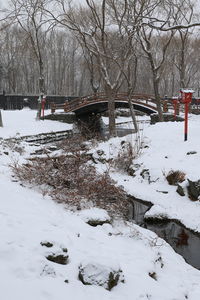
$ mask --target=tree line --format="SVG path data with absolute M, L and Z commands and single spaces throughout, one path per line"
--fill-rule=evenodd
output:
M 131 94 L 135 92 L 154 94 L 160 120 L 162 121 L 162 109 L 160 99 L 166 95 L 171 98 L 182 88 L 190 86 L 199 92 L 199 76 L 200 71 L 199 46 L 200 42 L 199 31 L 199 25 L 198 1 L 188 0 L 85 0 L 78 4 L 72 0 L 12 0 L 9 7 L 1 11 L 0 36 L 0 89 L 10 93 L 26 93 L 51 94 L 73 96 L 81 96 L 102 91 L 106 93 L 110 100 L 108 104 L 110 125 L 110 134 L 114 135 L 115 129 L 114 106 L 114 96 L 119 91 L 126 91 L 131 98 Z

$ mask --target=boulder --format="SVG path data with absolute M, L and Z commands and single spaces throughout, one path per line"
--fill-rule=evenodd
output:
M 46 241 L 42 241 L 40 244 L 42 245 L 40 246 L 44 246 L 48 248 L 49 248 L 53 247 L 53 243 L 51 242 Z
M 124 277 L 122 271 L 119 269 L 113 269 L 113 268 L 98 264 L 89 263 L 85 265 L 80 264 L 79 269 L 78 279 L 85 285 L 95 285 L 103 287 L 109 291 L 120 282 L 124 282 Z
M 68 262 L 69 256 L 65 254 L 59 254 L 51 253 L 53 254 L 48 254 L 50 255 L 46 256 L 46 259 L 50 261 L 55 263 L 64 265 L 68 264 Z
M 86 209 L 81 211 L 79 214 L 79 215 L 85 222 L 91 226 L 97 227 L 95 226 L 106 224 L 106 223 L 109 224 L 111 223 L 111 219 L 106 210 L 98 208 L 89 208 L 91 209 Z
M 176 192 L 181 196 L 185 196 L 185 192 L 183 187 L 179 184 L 177 184 L 177 188 Z
M 190 181 L 192 180 L 188 179 L 188 184 L 187 188 L 188 190 L 188 194 L 190 198 L 190 199 L 195 201 L 198 200 L 198 199 L 200 195 L 200 180 L 194 181 Z
M 143 179 L 148 181 L 148 183 L 151 183 L 151 179 L 149 169 L 143 169 L 140 173 L 140 175 Z

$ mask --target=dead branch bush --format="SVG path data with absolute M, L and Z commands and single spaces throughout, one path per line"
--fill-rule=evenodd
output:
M 63 150 L 63 152 L 68 153 L 76 153 L 82 151 L 86 152 L 88 149 L 87 143 L 88 145 L 88 143 L 86 138 L 80 134 L 77 134 L 69 138 L 62 140 L 59 144 L 59 148 Z
M 13 139 L 11 138 L 12 139 L 3 140 L 2 139 L 1 144 L 3 148 L 4 149 L 8 149 L 13 152 L 18 152 L 21 156 L 24 152 L 24 147 L 20 145 L 21 141 L 14 138 Z
M 87 199 L 87 201 L 91 201 L 95 206 L 106 209 L 108 211 L 113 215 L 123 216 L 127 215 L 128 203 L 124 191 L 120 188 L 116 187 L 114 182 L 107 173 L 98 175 L 95 169 L 88 161 L 88 156 L 81 152 L 79 151 L 56 157 L 35 158 L 20 166 L 15 164 L 12 167 L 14 174 L 20 181 L 29 183 L 33 186 L 47 186 L 47 193 L 54 199 L 59 202 L 62 202 L 68 204 L 72 207 L 81 208 L 81 199 Z
M 128 172 L 129 169 L 132 164 L 134 158 L 136 158 L 136 153 L 134 149 L 134 148 L 130 142 L 121 141 L 121 147 L 120 151 L 119 151 L 117 156 L 113 161 L 114 167 L 118 170 L 125 171 L 123 172 Z
M 186 174 L 184 172 L 177 170 L 178 171 L 171 170 L 166 176 L 164 173 L 164 177 L 165 176 L 167 180 L 170 185 L 177 185 L 178 183 L 182 183 L 185 179 Z

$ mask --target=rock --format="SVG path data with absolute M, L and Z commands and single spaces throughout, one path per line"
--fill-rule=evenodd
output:
M 156 190 L 156 192 L 163 193 L 164 194 L 168 194 L 168 191 L 164 191 Z
M 95 227 L 100 225 L 101 227 L 102 225 L 108 223 L 106 224 L 110 224 L 110 221 L 108 220 L 103 221 L 96 219 L 97 220 L 91 219 L 93 220 L 90 220 L 86 223 L 89 224 L 91 226 Z
M 62 248 L 62 251 L 65 253 L 69 252 L 68 251 L 68 249 L 66 248 Z
M 198 200 L 198 199 L 200 195 L 200 180 L 194 181 L 192 181 L 188 179 L 188 183 L 189 185 L 187 186 L 188 192 L 190 199 L 194 201 Z
M 42 247 L 43 246 L 48 247 L 48 248 L 53 247 L 53 243 L 46 241 L 40 243 Z
M 164 121 L 167 122 L 171 121 L 172 122 L 176 121 L 181 122 L 179 121 L 184 121 L 184 118 L 180 117 L 181 116 L 176 116 L 176 119 L 175 119 L 173 114 L 170 114 L 164 113 L 163 116 Z M 150 116 L 151 120 L 150 123 L 151 125 L 156 123 L 160 121 L 159 120 L 158 114 L 151 114 Z
M 78 277 L 81 282 L 85 285 L 94 285 L 101 286 L 110 291 L 110 290 L 120 282 L 124 282 L 124 277 L 122 272 L 120 269 L 116 270 L 110 267 L 104 266 L 105 265 L 95 264 L 90 263 L 88 264 L 79 266 L 79 273 Z
M 96 151 L 99 156 L 105 155 L 105 152 L 102 150 L 100 149 Z
M 143 169 L 140 174 L 141 177 L 146 180 L 150 183 L 151 182 L 150 178 L 150 174 L 149 169 Z
M 186 153 L 188 154 L 186 155 L 190 155 L 197 154 L 197 152 L 195 151 L 191 151 Z
M 97 227 L 95 226 L 106 224 L 106 223 L 109 224 L 111 223 L 111 219 L 106 210 L 98 208 L 90 208 L 92 209 L 88 209 L 82 210 L 79 214 L 79 215 L 85 222 L 91 226 Z
M 154 272 L 149 272 L 149 276 L 155 280 L 157 281 L 157 274 Z
M 68 259 L 69 257 L 68 255 L 60 254 L 55 254 L 53 253 L 49 255 L 45 258 L 48 260 L 55 263 L 65 265 L 68 263 Z
M 127 169 L 127 172 L 129 176 L 135 177 L 137 175 L 135 174 L 137 170 L 138 171 L 141 166 L 141 164 L 134 164 L 130 165 Z
M 181 196 L 185 196 L 185 192 L 183 187 L 179 184 L 177 184 L 177 188 L 176 192 Z

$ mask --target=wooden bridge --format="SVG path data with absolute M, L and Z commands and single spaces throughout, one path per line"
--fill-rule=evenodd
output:
M 64 102 L 66 103 L 61 104 L 51 103 L 51 112 L 54 113 L 58 109 L 63 109 L 66 113 L 70 112 L 74 112 L 78 115 L 86 114 L 91 113 L 100 113 L 106 111 L 108 108 L 108 102 L 109 100 L 105 93 L 100 93 L 83 97 L 82 97 L 69 101 Z M 131 97 L 131 101 L 133 105 L 134 109 L 141 111 L 149 115 L 157 112 L 157 108 L 156 108 L 154 96 L 145 94 L 132 94 Z M 128 98 L 129 98 L 127 93 L 117 93 L 115 97 L 115 108 L 124 107 L 129 107 L 128 102 Z

